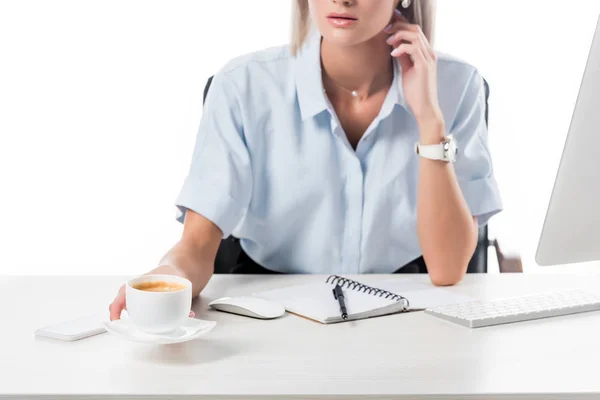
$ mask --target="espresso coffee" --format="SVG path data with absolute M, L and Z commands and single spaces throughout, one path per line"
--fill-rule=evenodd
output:
M 190 311 L 192 304 L 192 282 L 180 276 L 164 274 L 152 274 L 134 278 L 128 281 L 125 286 L 126 296 L 126 307 L 129 318 L 135 327 L 141 331 L 153 334 L 159 334 L 171 332 L 182 327 L 190 318 Z
M 134 288 L 139 290 L 153 292 L 174 292 L 183 290 L 187 287 L 184 285 L 179 283 L 163 281 L 146 281 L 133 285 Z

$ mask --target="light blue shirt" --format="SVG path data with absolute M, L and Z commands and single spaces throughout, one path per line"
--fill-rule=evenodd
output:
M 420 139 L 416 121 L 407 104 L 401 88 L 401 73 L 397 63 L 393 84 L 378 115 L 364 134 L 355 151 L 351 146 L 323 89 L 320 65 L 320 34 L 315 32 L 305 44 L 300 54 L 293 58 L 287 46 L 264 50 L 234 59 L 215 75 L 205 104 L 188 175 L 176 200 L 177 219 L 183 223 L 186 210 L 191 209 L 212 221 L 222 230 L 224 238 L 232 235 L 240 239 L 241 246 L 254 261 L 271 270 L 289 273 L 345 274 L 391 273 L 422 255 L 417 235 L 417 192 L 419 156 L 414 153 L 414 144 Z M 485 105 L 483 81 L 475 67 L 440 53 L 437 66 L 439 101 L 448 133 L 456 135 L 460 152 L 454 167 L 463 194 L 471 212 L 483 226 L 502 207 L 488 147 L 488 136 L 484 117 Z

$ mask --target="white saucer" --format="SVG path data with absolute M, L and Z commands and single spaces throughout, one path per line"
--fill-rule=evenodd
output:
M 195 339 L 211 331 L 216 325 L 216 321 L 208 321 L 192 318 L 188 318 L 181 327 L 172 332 L 163 334 L 152 334 L 143 332 L 134 326 L 130 319 L 126 318 L 119 320 L 104 322 L 107 331 L 116 334 L 121 337 L 128 340 L 137 342 L 157 344 L 168 344 L 184 342 Z

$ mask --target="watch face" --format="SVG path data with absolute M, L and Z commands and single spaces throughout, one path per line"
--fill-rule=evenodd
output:
M 444 147 L 446 157 L 449 161 L 453 162 L 456 160 L 456 156 L 458 152 L 458 147 L 456 139 L 451 135 L 447 137 L 447 141 L 445 142 Z

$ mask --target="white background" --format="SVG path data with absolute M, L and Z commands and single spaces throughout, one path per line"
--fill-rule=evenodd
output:
M 166 1 L 0 0 L 0 274 L 85 274 L 142 273 L 154 267 L 162 255 L 177 241 L 182 228 L 176 221 L 173 203 L 186 174 L 202 110 L 202 91 L 207 78 L 232 57 L 288 42 L 290 27 L 290 0 Z M 491 85 L 490 134 L 496 173 L 506 210 L 492 221 L 491 230 L 509 249 L 520 251 L 527 272 L 541 272 L 534 259 L 536 245 L 600 8 L 599 0 L 560 1 L 556 0 L 491 1 L 487 0 L 439 0 L 436 48 L 476 65 Z

